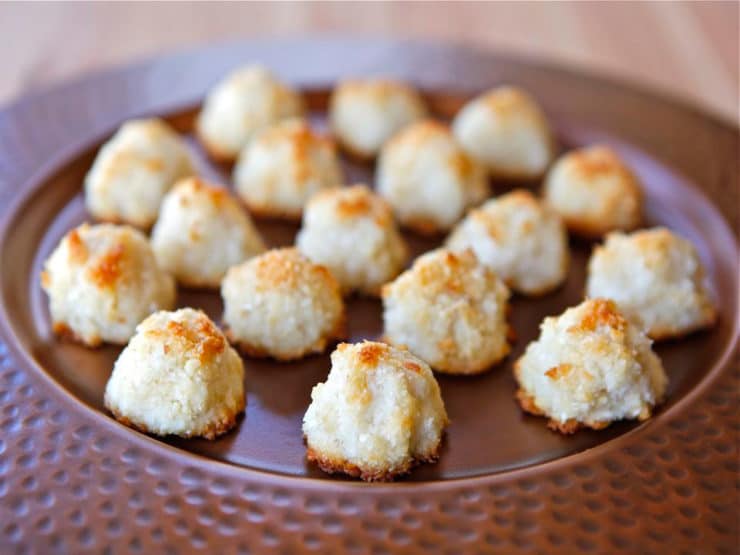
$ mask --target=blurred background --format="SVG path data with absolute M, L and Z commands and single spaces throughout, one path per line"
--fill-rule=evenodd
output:
M 704 2 L 582 2 L 375 2 L 371 3 L 299 2 L 229 3 L 209 2 L 123 3 L 0 3 L 0 66 L 4 72 L 0 85 L 0 105 L 21 94 L 79 74 L 209 42 L 251 38 L 329 34 L 351 36 L 387 36 L 448 41 L 517 54 L 630 81 L 696 104 L 727 120 L 738 122 L 739 50 L 739 5 L 738 1 Z

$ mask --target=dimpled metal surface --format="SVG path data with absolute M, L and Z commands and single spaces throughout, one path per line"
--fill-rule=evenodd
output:
M 0 553 L 186 553 L 195 551 L 233 553 L 388 553 L 402 551 L 452 553 L 572 553 L 577 551 L 599 553 L 735 553 L 738 545 L 738 389 L 736 275 L 718 277 L 723 313 L 723 355 L 681 399 L 647 425 L 637 427 L 595 448 L 548 463 L 485 476 L 433 482 L 408 482 L 386 485 L 287 476 L 238 467 L 198 456 L 125 429 L 71 395 L 21 347 L 23 324 L 7 325 L 16 312 L 13 299 L 4 298 L 0 343 Z M 20 101 L 0 114 L 0 215 L 4 219 L 23 207 L 15 203 L 46 173 L 127 117 L 191 106 L 226 69 L 249 59 L 259 59 L 306 88 L 324 86 L 344 74 L 382 71 L 420 82 L 426 90 L 448 90 L 461 81 L 472 91 L 506 79 L 548 94 L 544 104 L 561 118 L 604 129 L 646 150 L 700 185 L 728 220 L 737 226 L 737 130 L 676 104 L 600 80 L 479 53 L 438 46 L 388 42 L 319 40 L 225 45 L 90 77 Z M 716 257 L 724 253 L 737 260 L 736 245 L 722 221 L 702 221 L 698 224 L 718 229 Z M 3 289 L 29 276 L 13 271 L 14 257 L 2 257 Z

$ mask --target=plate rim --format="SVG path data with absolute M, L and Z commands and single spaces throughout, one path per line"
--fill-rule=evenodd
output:
M 623 447 L 623 439 L 642 434 L 655 424 L 670 422 L 678 413 L 687 409 L 717 381 L 726 367 L 740 340 L 740 319 L 735 320 L 731 338 L 714 365 L 695 386 L 674 404 L 638 426 L 594 447 L 553 459 L 485 474 L 423 481 L 399 481 L 379 484 L 337 479 L 330 476 L 312 478 L 256 468 L 211 458 L 176 447 L 123 425 L 108 415 L 80 400 L 58 380 L 42 368 L 20 344 L 4 302 L 4 295 L 0 292 L 0 339 L 11 338 L 5 343 L 14 356 L 41 378 L 53 395 L 64 399 L 72 409 L 110 430 L 123 439 L 135 438 L 141 444 L 172 457 L 201 464 L 208 468 L 214 464 L 248 478 L 254 472 L 262 481 L 267 475 L 295 486 L 297 482 L 318 487 L 330 483 L 346 486 L 378 489 L 385 485 L 395 489 L 427 487 L 437 484 L 460 483 L 471 486 L 470 481 L 496 479 L 495 481 L 514 479 L 534 474 L 541 469 L 554 470 L 562 466 L 569 466 L 576 457 L 582 462 L 586 453 L 589 459 Z M 43 164 L 34 175 L 20 185 L 21 191 L 1 216 L 0 227 L 0 254 L 9 239 L 13 225 L 24 208 L 36 195 L 41 194 L 46 181 L 57 171 L 110 135 L 117 128 L 116 123 L 102 132 L 88 132 L 86 136 L 65 146 Z M 669 166 L 663 166 L 664 170 L 700 204 L 716 213 L 720 217 L 714 220 L 721 223 L 722 233 L 734 241 L 735 250 L 738 251 L 738 243 L 722 215 L 700 188 Z M 143 110 L 139 116 L 178 114 L 200 104 L 191 102 L 172 107 L 163 111 Z

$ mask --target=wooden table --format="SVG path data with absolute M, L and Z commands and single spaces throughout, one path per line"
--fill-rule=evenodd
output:
M 4 72 L 0 85 L 1 104 L 27 91 L 85 72 L 114 64 L 119 64 L 205 42 L 240 38 L 328 33 L 422 37 L 501 49 L 635 81 L 702 106 L 734 122 L 738 120 L 738 18 L 738 1 L 690 3 L 677 2 L 479 3 L 272 3 L 244 4 L 198 3 L 39 4 L 35 3 L 0 3 L 0 66 Z

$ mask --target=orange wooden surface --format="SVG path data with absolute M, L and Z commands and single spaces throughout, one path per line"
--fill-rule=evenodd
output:
M 321 34 L 421 37 L 500 49 L 634 81 L 700 105 L 735 122 L 738 116 L 738 1 L 720 2 L 559 2 L 313 3 L 275 2 L 257 3 L 10 3 L 0 3 L 0 66 L 4 75 L 0 82 L 0 104 L 27 91 L 87 71 L 213 41 L 263 37 Z

